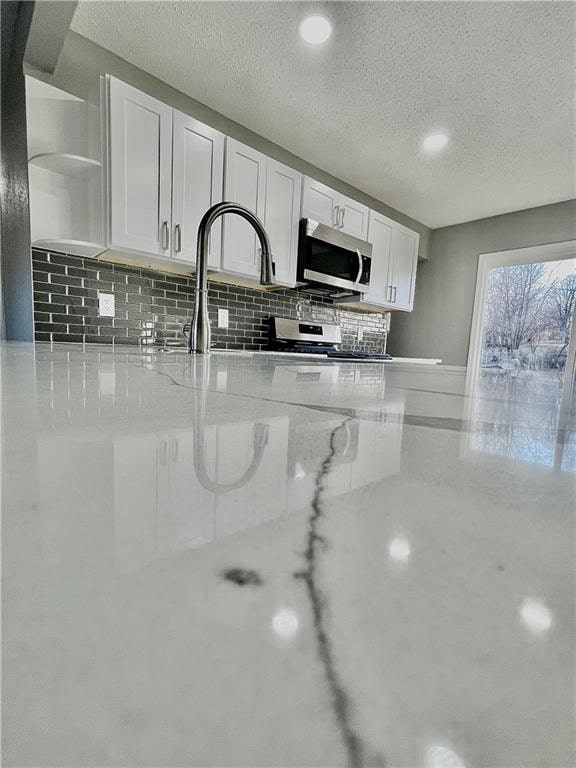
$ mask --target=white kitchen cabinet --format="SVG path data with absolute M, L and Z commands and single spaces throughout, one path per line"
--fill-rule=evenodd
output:
M 224 148 L 224 135 L 208 126 L 178 111 L 173 112 L 172 191 L 172 224 L 171 253 L 172 257 L 196 264 L 196 246 L 198 226 L 203 215 L 215 203 L 222 201 Z M 221 265 L 221 240 L 222 222 L 220 218 L 212 227 L 209 246 L 208 267 L 218 269 Z
M 106 119 L 105 124 L 105 148 L 107 172 L 108 249 L 142 256 L 142 264 L 151 258 L 152 266 L 177 265 L 195 267 L 197 230 L 202 216 L 210 206 L 222 200 L 224 151 L 224 135 L 219 132 L 108 75 L 105 86 Z M 220 269 L 222 222 L 217 222 L 212 229 L 208 264 L 213 269 Z
M 345 196 L 325 185 L 309 177 L 305 177 L 303 183 L 302 216 L 319 222 L 323 224 L 343 231 L 366 241 L 368 230 L 369 208 Z
M 109 237 L 108 246 L 111 250 L 142 255 L 144 264 L 149 257 L 152 265 L 195 265 L 197 233 L 200 220 L 208 208 L 223 199 L 244 205 L 262 220 L 271 241 L 276 281 L 284 285 L 295 286 L 298 242 L 298 226 L 301 204 L 301 174 L 230 138 L 190 117 L 170 108 L 109 75 L 106 79 L 107 95 L 107 146 Z M 224 273 L 258 282 L 260 274 L 260 244 L 252 227 L 239 216 L 228 215 L 216 222 L 211 232 L 208 266 Z
M 267 163 L 264 225 L 270 241 L 275 273 L 275 282 L 283 285 L 294 286 L 296 280 L 299 222 L 301 203 L 301 174 L 286 166 L 268 158 Z
M 370 211 L 368 237 L 373 246 L 370 284 L 370 288 L 361 303 L 397 310 L 411 311 L 413 307 L 419 240 L 419 234 L 375 211 Z
M 302 217 L 311 219 L 330 227 L 339 227 L 338 216 L 338 205 L 340 197 L 339 193 L 327 186 L 309 177 L 304 177 L 303 183 L 302 204 Z
M 261 153 L 227 136 L 225 158 L 225 178 L 224 185 L 226 201 L 238 203 L 245 206 L 263 220 L 265 211 L 266 157 Z M 258 278 L 260 273 L 259 254 L 259 242 L 252 226 L 238 215 L 225 215 L 223 225 L 223 243 L 222 266 L 223 270 L 252 278 Z
M 168 256 L 170 251 L 172 147 L 172 108 L 113 77 L 108 77 L 108 104 L 109 108 L 108 143 L 109 247 L 152 254 L 156 256 Z
M 366 302 L 378 305 L 387 305 L 389 298 L 389 284 L 388 279 L 389 275 L 392 239 L 393 227 L 394 223 L 386 217 L 374 211 L 370 211 L 368 239 L 373 245 L 370 280 L 370 289 L 364 297 Z
M 301 174 L 232 139 L 227 137 L 225 160 L 225 200 L 240 203 L 255 213 L 263 223 L 270 240 L 277 283 L 294 286 L 296 279 L 296 265 L 298 242 L 298 227 L 301 202 Z M 237 215 L 225 215 L 223 226 L 223 243 L 222 266 L 223 271 L 258 281 L 260 274 L 260 244 L 253 227 Z
M 389 280 L 391 304 L 392 308 L 411 311 L 413 306 L 418 253 L 419 235 L 403 226 L 397 224 L 394 228 L 392 234 L 391 263 Z
M 363 240 L 367 240 L 368 232 L 369 211 L 368 207 L 363 205 L 348 197 L 340 195 L 339 205 L 340 213 L 340 227 L 344 232 Z

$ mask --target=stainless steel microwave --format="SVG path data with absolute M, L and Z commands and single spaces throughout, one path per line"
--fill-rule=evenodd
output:
M 336 300 L 352 300 L 360 298 L 370 287 L 372 244 L 310 219 L 300 220 L 297 279 L 300 286 L 304 286 L 308 292 L 328 296 Z

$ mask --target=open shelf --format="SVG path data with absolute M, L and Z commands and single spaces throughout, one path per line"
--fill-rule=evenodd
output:
M 105 250 L 104 245 L 97 243 L 86 241 L 67 239 L 38 239 L 32 242 L 32 247 L 86 257 L 96 257 Z
M 51 171 L 75 178 L 83 178 L 89 176 L 97 170 L 101 168 L 101 163 L 97 160 L 84 156 L 66 153 L 40 153 L 32 156 L 29 160 L 29 164 Z
M 105 251 L 102 210 L 103 198 L 102 193 L 103 175 L 102 171 L 99 112 L 84 100 L 26 75 L 27 132 L 29 157 L 30 221 L 32 247 L 89 258 L 96 258 Z

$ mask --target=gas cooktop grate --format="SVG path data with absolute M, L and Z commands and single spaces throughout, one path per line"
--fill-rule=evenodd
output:
M 316 345 L 298 344 L 293 346 L 279 346 L 272 347 L 274 351 L 283 351 L 288 353 L 303 354 L 315 354 L 325 356 L 332 359 L 368 361 L 373 360 L 384 361 L 393 359 L 388 353 L 370 353 L 358 351 L 348 351 L 335 349 L 337 347 L 326 345 L 327 346 Z

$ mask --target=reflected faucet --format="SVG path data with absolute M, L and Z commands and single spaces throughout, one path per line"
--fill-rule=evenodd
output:
M 274 285 L 272 259 L 269 239 L 259 218 L 247 208 L 237 203 L 221 202 L 208 209 L 202 218 L 199 226 L 197 238 L 196 271 L 195 304 L 189 339 L 189 352 L 197 354 L 208 354 L 210 350 L 211 333 L 208 314 L 208 300 L 207 267 L 209 237 L 212 226 L 216 219 L 227 213 L 233 213 L 242 217 L 252 225 L 260 242 L 261 250 L 260 285 Z
M 255 423 L 253 427 L 254 441 L 252 458 L 245 471 L 234 480 L 225 483 L 210 479 L 206 466 L 206 443 L 203 422 L 194 433 L 194 467 L 196 476 L 203 488 L 217 495 L 224 494 L 243 487 L 252 479 L 260 467 L 269 439 L 269 425 L 261 423 Z
M 195 474 L 202 487 L 215 494 L 224 494 L 242 487 L 248 483 L 260 468 L 269 439 L 270 425 L 258 422 L 253 425 L 254 440 L 253 445 L 253 456 L 244 472 L 235 479 L 226 483 L 219 482 L 210 478 L 206 465 L 206 398 L 209 390 L 210 376 L 210 358 L 195 358 L 190 365 L 190 372 L 195 385 L 194 398 L 194 430 L 193 453 Z

